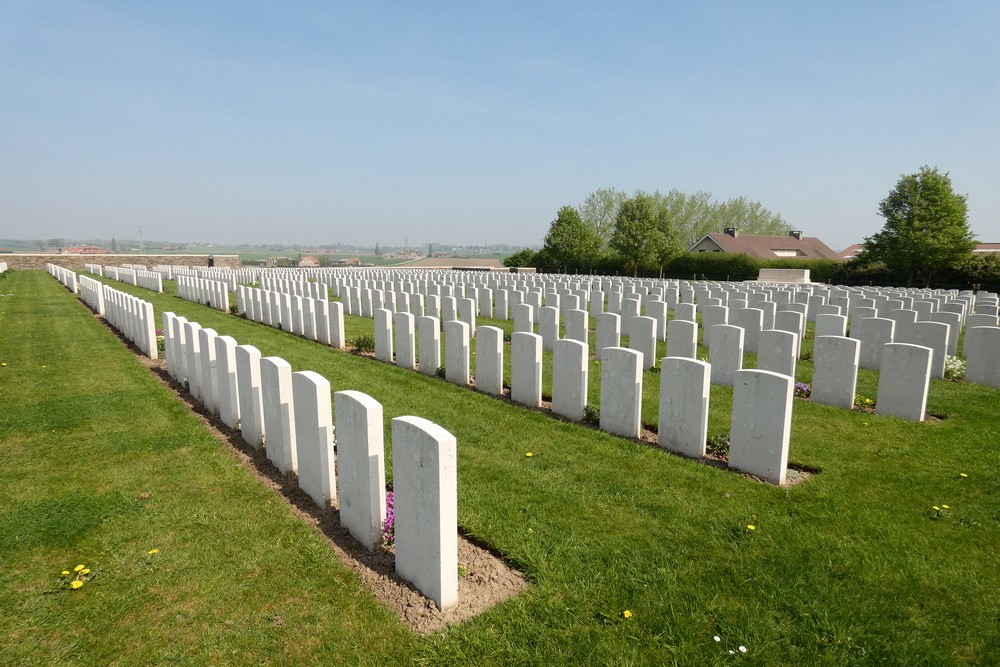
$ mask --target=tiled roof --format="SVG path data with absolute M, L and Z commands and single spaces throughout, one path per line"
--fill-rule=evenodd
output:
M 727 253 L 743 253 L 753 256 L 766 259 L 790 258 L 811 259 L 839 259 L 840 255 L 816 237 L 772 236 L 739 235 L 735 237 L 726 233 L 710 233 L 692 247 L 699 246 L 707 237 Z M 794 251 L 794 254 L 783 254 L 779 251 Z

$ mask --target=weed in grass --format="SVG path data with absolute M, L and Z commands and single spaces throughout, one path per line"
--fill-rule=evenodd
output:
M 728 457 L 730 445 L 730 435 L 727 431 L 726 433 L 717 433 L 709 437 L 706 443 L 706 448 L 712 453 L 720 457 Z
M 59 581 L 59 587 L 64 589 L 77 590 L 83 587 L 85 583 L 92 579 L 92 570 L 83 564 L 79 564 L 72 571 L 62 570 Z
M 583 421 L 594 426 L 598 426 L 600 422 L 600 409 L 589 404 L 584 406 Z
M 939 520 L 947 517 L 951 507 L 945 503 L 941 505 L 935 505 L 931 507 L 934 513 L 930 516 L 934 520 Z
M 860 394 L 856 394 L 854 401 L 854 410 L 862 412 L 871 413 L 875 413 L 875 400 L 867 396 Z
M 348 346 L 356 352 L 361 353 L 374 354 L 375 350 L 375 342 L 374 335 L 365 333 L 362 333 L 348 341 Z
M 794 397 L 799 398 L 806 399 L 811 396 L 811 388 L 809 384 L 802 382 L 795 382 L 794 387 Z
M 446 378 L 446 368 L 443 366 L 438 367 L 438 368 L 436 372 L 436 376 L 439 378 Z

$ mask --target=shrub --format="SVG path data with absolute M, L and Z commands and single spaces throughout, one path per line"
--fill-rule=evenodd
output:
M 355 351 L 361 353 L 375 353 L 375 340 L 372 334 L 363 333 L 348 341 L 348 345 Z
M 729 455 L 730 441 L 730 433 L 718 433 L 710 436 L 706 442 L 706 446 L 709 451 L 716 455 L 725 457 Z
M 945 358 L 944 373 L 944 379 L 952 381 L 960 381 L 964 379 L 966 367 L 966 361 L 958 357 L 949 355 Z

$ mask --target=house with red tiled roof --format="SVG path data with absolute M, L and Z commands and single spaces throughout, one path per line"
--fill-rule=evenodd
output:
M 839 259 L 840 255 L 816 237 L 804 237 L 801 231 L 790 231 L 787 236 L 741 235 L 738 228 L 727 228 L 721 233 L 709 233 L 690 247 L 689 252 L 721 252 L 733 254 L 744 254 L 763 259 Z
M 840 254 L 840 258 L 846 260 L 853 259 L 863 250 L 864 246 L 863 244 L 853 244 L 844 249 Z

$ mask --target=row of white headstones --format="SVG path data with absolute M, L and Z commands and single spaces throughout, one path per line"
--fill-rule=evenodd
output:
M 969 380 L 993 386 L 1000 382 L 996 350 L 996 295 L 922 290 L 859 290 L 852 305 L 847 289 L 808 285 L 808 290 L 715 283 L 687 285 L 666 281 L 661 285 L 621 283 L 629 292 L 609 292 L 608 306 L 624 315 L 604 313 L 604 293 L 572 294 L 560 277 L 543 279 L 563 293 L 544 292 L 548 306 L 540 307 L 543 291 L 523 292 L 444 282 L 455 276 L 432 271 L 428 281 L 331 280 L 329 272 L 322 276 L 344 298 L 348 310 L 375 315 L 376 357 L 411 368 L 415 367 L 414 327 L 420 332 L 420 367 L 430 374 L 438 371 L 441 323 L 423 319 L 425 294 L 390 289 L 425 289 L 427 317 L 466 321 L 470 331 L 445 327 L 446 342 L 451 338 L 445 376 L 459 384 L 468 384 L 468 336 L 480 338 L 476 363 L 477 387 L 492 394 L 502 392 L 502 333 L 490 327 L 475 327 L 475 316 L 481 312 L 506 317 L 510 302 L 516 332 L 533 333 L 536 310 L 543 349 L 554 351 L 563 314 L 568 339 L 587 342 L 587 312 L 575 308 L 582 297 L 597 314 L 597 356 L 620 344 L 620 328 L 628 329 L 630 348 L 640 352 L 644 369 L 655 365 L 656 340 L 668 339 L 668 356 L 695 358 L 698 335 L 695 303 L 673 303 L 674 319 L 666 323 L 668 308 L 676 297 L 701 302 L 706 347 L 717 337 L 721 343 L 711 355 L 711 378 L 714 383 L 734 385 L 746 351 L 758 354 L 758 368 L 793 377 L 807 317 L 815 320 L 818 341 L 813 400 L 846 408 L 853 404 L 858 367 L 881 369 L 885 349 L 892 355 L 880 386 L 879 412 L 919 421 L 924 418 L 929 380 L 923 370 L 926 352 L 884 346 L 903 343 L 930 349 L 930 377 L 942 378 L 945 356 L 955 350 L 962 321 L 968 326 Z M 342 308 L 325 305 L 326 285 L 305 280 L 301 270 L 243 270 L 245 279 L 253 272 L 266 290 L 237 287 L 239 308 L 254 319 L 342 348 Z M 586 394 L 586 354 L 563 344 L 554 370 L 553 409 L 572 419 L 580 419 Z M 513 365 L 510 392 L 516 401 L 531 405 L 540 404 L 540 365 L 531 339 L 512 338 Z M 198 302 L 225 290 L 221 284 L 192 279 L 189 298 Z M 607 424 L 610 431 L 631 435 L 632 412 L 618 425 Z M 732 294 L 736 326 L 729 325 L 729 309 L 719 303 Z M 847 339 L 847 317 L 839 312 L 850 305 L 854 325 Z M 470 299 L 446 296 L 468 290 L 478 298 Z M 615 285 L 594 278 L 596 284 L 614 289 Z M 976 315 L 964 311 L 975 302 Z M 641 301 L 647 317 L 639 316 Z M 402 317 L 409 311 L 418 319 Z M 828 293 L 811 294 L 812 288 Z
M 332 398 L 329 380 L 312 371 L 292 372 L 290 364 L 279 357 L 262 357 L 258 349 L 166 311 L 162 316 L 167 370 L 204 408 L 241 433 L 241 437 L 253 447 L 265 447 L 267 457 L 282 473 L 294 475 L 300 488 L 322 509 L 338 503 L 340 522 L 370 551 L 382 544 L 386 502 L 383 406 L 360 391 L 337 391 Z M 400 416 L 391 420 L 393 466 L 395 566 L 397 573 L 444 610 L 458 602 L 457 501 L 457 454 L 455 437 L 440 426 L 417 416 Z M 147 357 L 158 358 L 152 304 L 88 277 L 50 264 L 49 272 L 124 335 L 137 344 Z M 151 343 L 148 349 L 138 342 L 146 337 Z M 336 439 L 333 413 L 336 404 Z
M 705 456 L 709 378 L 735 387 L 732 423 L 730 465 L 778 484 L 785 480 L 795 360 L 800 346 L 797 333 L 774 330 L 759 331 L 758 369 L 743 371 L 743 328 L 726 325 L 713 325 L 712 364 L 696 360 L 697 323 L 675 319 L 668 323 L 668 357 L 662 361 L 659 441 L 664 447 L 691 457 Z M 343 303 L 310 297 L 316 283 L 270 283 L 285 292 L 239 287 L 238 306 L 249 318 L 330 344 L 332 339 L 343 340 Z M 438 317 L 378 308 L 374 310 L 376 358 L 431 375 L 439 370 L 442 323 Z M 650 353 L 611 346 L 601 348 L 601 429 L 628 437 L 639 436 L 643 361 Z M 925 416 L 932 350 L 921 346 L 889 343 L 880 356 L 879 412 L 918 421 Z M 580 313 L 582 340 L 564 339 L 553 341 L 552 411 L 574 420 L 582 420 L 587 393 L 588 371 L 586 312 L 570 310 L 568 316 Z M 850 409 L 853 405 L 861 340 L 827 335 L 816 340 L 815 401 Z M 513 401 L 532 406 L 541 405 L 543 336 L 524 331 L 512 334 L 510 395 Z M 497 396 L 503 392 L 503 332 L 497 327 L 479 326 L 477 330 L 476 387 Z M 446 349 L 445 378 L 463 386 L 469 384 L 471 327 L 467 321 L 451 320 L 443 322 Z M 395 294 L 394 305 L 420 310 L 424 305 L 421 294 Z M 619 315 L 605 312 L 597 317 L 598 331 L 612 329 L 617 342 Z M 646 328 L 655 350 L 656 321 L 651 317 L 633 317 L 633 330 Z M 470 311 L 475 300 L 459 298 L 457 312 Z M 437 312 L 439 300 L 434 294 L 425 301 L 429 312 Z M 558 331 L 559 311 L 554 307 L 542 307 L 542 312 L 550 313 Z M 515 322 L 521 309 L 532 310 L 532 305 L 514 305 Z M 801 330 L 804 313 L 791 312 Z M 371 299 L 377 304 L 383 296 L 375 289 Z M 327 328 L 331 325 L 342 330 L 332 335 Z M 696 316 L 693 307 L 684 316 Z M 456 299 L 443 296 L 444 304 Z

